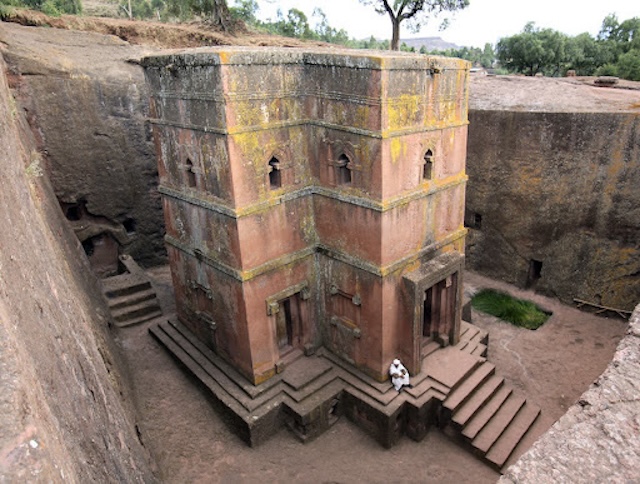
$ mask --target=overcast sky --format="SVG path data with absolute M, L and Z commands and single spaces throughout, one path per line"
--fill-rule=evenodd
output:
M 486 42 L 495 44 L 499 38 L 519 33 L 528 21 L 534 21 L 537 26 L 552 28 L 572 36 L 584 32 L 596 35 L 605 16 L 614 12 L 620 21 L 633 17 L 640 16 L 640 0 L 470 0 L 469 7 L 453 15 L 448 28 L 441 32 L 438 27 L 441 21 L 433 20 L 416 35 L 404 29 L 400 38 L 439 36 L 445 40 L 460 45 L 483 47 Z M 378 39 L 391 38 L 391 24 L 388 17 L 376 14 L 371 6 L 364 6 L 357 0 L 257 0 L 260 7 L 258 16 L 263 19 L 275 19 L 278 7 L 285 13 L 292 7 L 302 10 L 309 17 L 311 25 L 315 25 L 311 17 L 314 7 L 319 7 L 325 12 L 332 27 L 346 30 L 352 38 L 367 38 L 373 35 Z M 230 0 L 228 4 L 233 4 L 235 0 Z

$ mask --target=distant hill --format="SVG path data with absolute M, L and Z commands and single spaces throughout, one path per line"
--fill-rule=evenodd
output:
M 424 45 L 428 51 L 438 50 L 457 49 L 461 47 L 453 43 L 448 42 L 444 40 L 440 37 L 424 37 L 422 38 L 400 39 L 400 44 L 404 43 L 410 47 L 414 47 L 417 51 Z

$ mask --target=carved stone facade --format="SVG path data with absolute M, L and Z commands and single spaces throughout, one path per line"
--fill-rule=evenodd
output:
M 323 346 L 380 382 L 385 380 L 390 362 L 399 357 L 413 374 L 419 372 L 425 343 L 455 344 L 459 336 L 465 231 L 464 224 L 465 162 L 467 135 L 468 64 L 461 60 L 382 52 L 226 48 L 199 50 L 147 58 L 143 62 L 151 93 L 151 111 L 167 230 L 166 238 L 177 301 L 178 317 L 196 336 L 256 385 L 270 378 L 298 356 Z

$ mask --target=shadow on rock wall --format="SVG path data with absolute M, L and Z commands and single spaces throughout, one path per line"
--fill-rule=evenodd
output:
M 43 154 L 44 168 L 48 173 L 63 210 L 85 248 L 95 269 L 100 273 L 109 273 L 109 265 L 117 265 L 117 253 L 131 255 L 143 265 L 165 263 L 164 234 L 161 202 L 157 190 L 157 172 L 154 149 L 146 119 L 148 112 L 148 95 L 141 67 L 126 60 L 143 52 L 142 47 L 130 45 L 114 37 L 53 29 L 36 29 L 6 23 L 2 40 L 8 44 L 3 54 L 11 69 L 11 83 L 27 113 L 27 119 L 38 139 L 38 148 Z M 108 250 L 99 257 L 91 256 L 110 243 Z M 103 261 L 112 251 L 116 255 L 107 262 Z
M 153 482 L 150 459 L 138 436 L 129 383 L 107 330 L 108 310 L 82 252 L 80 244 L 65 222 L 43 167 L 43 162 L 19 106 L 7 88 L 5 62 L 0 60 L 0 256 L 0 481 L 10 482 Z

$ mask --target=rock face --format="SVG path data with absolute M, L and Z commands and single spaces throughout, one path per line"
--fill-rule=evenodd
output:
M 640 298 L 640 207 L 640 91 L 616 92 L 567 82 L 563 84 L 539 78 L 537 87 L 527 79 L 520 92 L 520 80 L 505 83 L 494 80 L 494 108 L 488 109 L 486 80 L 476 80 L 472 85 L 467 169 L 468 177 L 465 223 L 471 229 L 467 241 L 467 264 L 473 269 L 520 286 L 529 286 L 571 304 L 575 298 L 631 311 Z M 547 87 L 558 96 L 566 96 L 557 102 L 566 112 L 554 112 L 553 99 L 543 99 Z M 611 102 L 611 112 L 603 112 L 602 96 Z M 589 101 L 586 109 L 573 98 L 583 96 Z M 584 112 L 590 106 L 601 112 Z
M 638 466 L 640 462 L 640 440 L 638 436 L 640 424 L 640 402 L 637 397 L 640 392 L 640 306 L 637 306 L 631 320 L 627 335 L 620 343 L 613 359 L 608 368 L 579 400 L 516 464 L 509 468 L 500 483 L 533 482 L 636 482 L 638 478 Z
M 57 197 L 98 272 L 111 272 L 118 253 L 131 255 L 146 266 L 165 261 L 161 203 L 157 191 L 157 172 L 153 147 L 145 122 L 148 111 L 148 97 L 141 68 L 126 59 L 148 53 L 149 49 L 130 45 L 114 37 L 80 32 L 25 27 L 4 23 L 0 39 L 7 45 L 4 54 L 12 72 L 11 83 L 19 89 L 20 99 L 27 110 L 29 123 L 39 135 L 39 149 L 45 153 L 43 164 L 49 174 Z
M 43 168 L 43 161 L 35 146 L 21 108 L 10 94 L 6 80 L 6 64 L 0 60 L 0 226 L 0 332 L 0 482 L 154 482 L 146 451 L 137 437 L 133 407 L 129 398 L 130 391 L 107 332 L 107 310 L 77 239 L 66 224 Z

